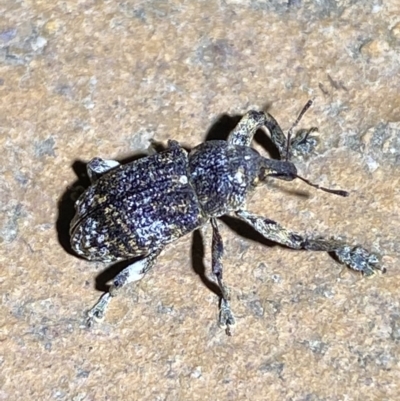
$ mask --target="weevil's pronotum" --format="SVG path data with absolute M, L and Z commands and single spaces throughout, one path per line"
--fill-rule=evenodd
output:
M 311 237 L 293 232 L 265 217 L 256 215 L 246 210 L 246 202 L 251 192 L 272 177 L 289 181 L 299 178 L 312 186 L 337 195 L 348 196 L 348 192 L 320 187 L 299 176 L 295 165 L 289 160 L 292 153 L 309 151 L 315 144 L 315 140 L 310 134 L 316 130 L 300 131 L 292 137 L 293 129 L 311 104 L 309 100 L 286 137 L 276 121 L 268 112 L 250 111 L 245 114 L 226 141 L 218 140 L 204 142 L 188 153 L 175 141 L 169 141 L 168 149 L 122 166 L 117 161 L 95 158 L 87 164 L 87 171 L 92 184 L 76 202 L 76 214 L 71 223 L 71 244 L 76 253 L 89 260 L 112 262 L 123 260 L 134 261 L 114 278 L 109 290 L 89 312 L 88 324 L 103 318 L 111 299 L 128 283 L 141 279 L 155 263 L 157 257 L 166 245 L 210 222 L 212 227 L 212 270 L 221 292 L 219 323 L 225 327 L 228 335 L 235 321 L 230 305 L 230 292 L 223 280 L 223 243 L 218 228 L 217 217 L 232 213 L 250 225 L 267 239 L 290 248 L 332 253 L 337 261 L 366 276 L 371 276 L 378 271 L 385 271 L 379 266 L 378 257 L 360 246 L 354 246 L 334 238 Z M 268 129 L 272 141 L 280 155 L 280 160 L 270 159 L 262 156 L 250 146 L 255 132 L 261 128 Z

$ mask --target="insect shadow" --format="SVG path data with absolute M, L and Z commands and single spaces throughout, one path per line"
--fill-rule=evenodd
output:
M 74 204 L 78 197 L 91 185 L 86 169 L 86 162 L 77 159 L 71 166 L 78 179 L 68 187 L 58 202 L 58 215 L 56 223 L 56 227 L 59 242 L 66 252 L 79 258 L 84 259 L 74 253 L 71 246 L 69 231 L 71 221 L 75 214 Z M 192 233 L 191 259 L 192 268 L 206 287 L 218 296 L 222 295 L 217 284 L 212 280 L 208 276 L 204 262 L 205 253 L 204 248 L 204 242 L 199 229 Z M 269 247 L 277 245 L 266 239 L 259 233 L 242 221 L 237 218 L 229 216 L 223 216 L 219 219 L 240 236 Z M 239 115 L 231 116 L 223 113 L 213 124 L 207 132 L 205 140 L 226 140 L 229 134 L 243 116 Z M 98 291 L 107 292 L 109 288 L 109 282 L 126 267 L 141 257 L 118 262 L 111 265 L 102 270 L 95 279 L 95 287 Z M 269 154 L 271 158 L 279 159 L 279 154 L 268 135 L 260 129 L 254 137 L 255 141 L 261 145 Z M 148 154 L 141 153 L 118 160 L 122 165 L 140 159 Z M 165 150 L 165 146 L 158 142 L 153 142 L 152 147 L 158 152 Z M 286 190 L 280 187 L 281 190 L 300 196 L 309 196 L 306 192 Z M 192 150 L 184 146 L 187 151 Z M 211 251 L 206 253 L 211 256 Z

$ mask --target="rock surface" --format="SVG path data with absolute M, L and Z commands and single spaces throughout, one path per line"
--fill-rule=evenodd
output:
M 0 371 L 0 400 L 242 400 L 343 401 L 397 399 L 400 392 L 399 220 L 400 210 L 400 8 L 398 0 L 336 1 L 144 1 L 16 2 L 7 0 L 0 3 L 0 141 L 2 152 L 0 195 Z M 217 298 L 204 276 L 210 269 L 210 228 L 182 239 L 167 248 L 147 277 L 113 302 L 105 322 L 88 331 L 84 326 L 84 312 L 95 303 L 105 282 L 116 272 L 106 266 L 81 260 L 70 253 L 67 230 L 73 213 L 72 200 L 81 186 L 86 186 L 85 162 L 96 156 L 126 160 L 147 150 L 150 139 L 165 144 L 171 137 L 189 148 L 206 139 L 225 137 L 231 120 L 225 116 L 242 115 L 246 110 L 267 108 L 287 130 L 302 107 L 312 97 L 316 103 L 300 123 L 302 127 L 319 126 L 320 143 L 314 156 L 296 162 L 302 175 L 322 185 L 351 191 L 350 198 L 338 198 L 298 183 L 275 182 L 255 193 L 248 208 L 298 231 L 343 236 L 380 254 L 388 273 L 368 281 L 343 270 L 327 254 L 292 251 L 249 239 L 251 233 L 229 221 L 220 228 L 225 242 L 225 278 L 232 290 L 232 304 L 238 323 L 232 338 L 217 327 Z

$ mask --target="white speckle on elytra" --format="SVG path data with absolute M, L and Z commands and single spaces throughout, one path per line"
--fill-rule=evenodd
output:
M 188 178 L 186 176 L 182 175 L 181 177 L 180 175 L 179 182 L 182 184 L 187 184 L 188 182 Z
M 243 172 L 240 168 L 236 173 L 235 175 L 235 179 L 239 184 L 243 183 Z

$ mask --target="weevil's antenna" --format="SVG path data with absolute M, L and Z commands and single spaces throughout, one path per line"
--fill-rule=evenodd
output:
M 296 174 L 296 178 L 298 178 L 303 181 L 309 185 L 313 187 L 329 193 L 345 197 L 349 196 L 349 192 L 342 190 L 335 190 L 326 188 L 312 183 L 308 180 Z
M 311 98 L 305 105 L 296 119 L 288 131 L 287 136 L 287 142 L 286 157 L 286 161 L 290 160 L 289 159 L 290 153 L 290 142 L 293 130 L 298 124 L 308 109 L 312 106 L 313 102 Z

